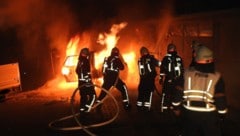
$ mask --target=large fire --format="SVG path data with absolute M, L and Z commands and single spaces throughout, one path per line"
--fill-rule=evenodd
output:
M 96 42 L 97 42 L 99 46 L 103 46 L 102 50 L 97 52 L 93 52 L 94 60 L 94 67 L 97 71 L 101 72 L 102 65 L 104 58 L 110 55 L 112 48 L 116 46 L 120 49 L 121 56 L 124 64 L 125 64 L 125 70 L 120 74 L 124 79 L 127 85 L 128 86 L 132 86 L 136 85 L 137 81 L 138 74 L 137 71 L 137 61 L 136 54 L 133 49 L 129 48 L 129 51 L 122 52 L 121 47 L 117 46 L 118 40 L 121 38 L 117 34 L 128 25 L 127 24 L 126 22 L 123 22 L 119 24 L 114 24 L 111 28 L 109 33 L 100 33 Z M 66 56 L 71 56 L 78 55 L 81 48 L 88 47 L 88 45 L 82 45 L 80 44 L 81 40 L 80 35 L 75 35 L 77 36 L 72 37 L 67 45 Z M 66 65 L 70 67 L 72 66 L 76 67 L 77 63 L 76 60 L 76 56 L 74 60 L 74 58 L 68 60 L 65 64 Z M 62 70 L 62 74 L 64 75 L 68 75 L 70 71 L 63 67 Z M 102 83 L 102 77 L 93 80 L 96 83 Z M 64 84 L 65 83 L 60 83 L 63 88 Z M 72 84 L 72 85 L 76 87 L 76 84 Z M 69 85 L 66 81 L 65 84 Z M 74 72 L 75 76 L 76 78 L 76 74 Z

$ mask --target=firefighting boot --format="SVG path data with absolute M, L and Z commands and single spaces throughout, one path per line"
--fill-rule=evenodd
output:
M 138 106 L 137 104 L 136 108 L 137 106 L 137 111 L 140 112 L 143 110 L 142 106 Z
M 143 102 L 139 101 L 137 101 L 136 108 L 137 106 L 137 111 L 140 112 L 144 111 L 143 110 Z
M 162 106 L 161 104 L 161 112 L 165 112 L 168 108 L 169 110 L 168 106 L 167 106 L 163 104 Z
M 123 102 L 123 106 L 126 111 L 130 111 L 131 109 L 131 104 L 128 102 Z
M 165 106 L 165 93 L 162 93 L 161 102 L 161 112 L 165 112 L 163 111 L 167 109 L 167 106 Z
M 142 107 L 142 112 L 146 113 L 149 112 L 150 112 L 150 108 L 145 106 Z
M 86 107 L 82 106 L 82 108 L 81 106 L 79 110 L 81 114 L 82 113 L 83 113 L 87 111 Z

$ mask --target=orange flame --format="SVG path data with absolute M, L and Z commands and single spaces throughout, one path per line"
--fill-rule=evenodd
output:
M 120 38 L 121 37 L 116 35 L 120 32 L 118 31 L 120 31 L 127 26 L 127 23 L 125 22 L 122 23 L 113 25 L 110 30 L 110 33 L 100 33 L 98 36 L 97 44 L 98 43 L 104 47 L 105 48 L 98 52 L 96 52 L 94 54 L 94 65 L 95 69 L 99 71 L 101 70 L 103 61 L 105 57 L 109 56 L 112 49 L 113 48 L 117 45 L 118 41 Z M 127 60 L 125 63 L 127 67 L 127 76 L 124 76 L 124 79 L 128 80 L 125 82 L 129 82 L 133 83 L 134 79 L 136 81 L 137 64 L 136 55 L 134 51 L 130 50 L 129 52 L 123 52 L 122 55 L 123 60 Z M 80 38 L 77 34 L 75 37 L 71 38 L 67 46 L 66 55 L 68 56 L 75 55 L 78 53 L 79 49 L 78 50 L 79 46 Z M 100 79 L 98 79 L 93 80 L 99 83 L 102 83 L 102 77 L 98 78 Z M 74 61 L 68 62 L 68 64 L 73 66 L 74 64 L 76 67 L 76 62 Z M 120 52 L 121 52 L 121 48 L 119 47 L 120 48 Z
M 77 55 L 78 53 L 77 54 L 78 48 L 78 44 L 80 40 L 80 38 L 77 34 L 76 36 L 71 38 L 67 46 L 66 55 L 66 56 Z
M 117 25 L 118 24 L 115 24 L 113 25 L 110 30 L 110 33 L 103 33 L 105 34 L 100 33 L 98 37 L 98 41 L 97 42 L 101 45 L 105 46 L 104 50 L 103 50 L 100 52 L 95 54 L 95 68 L 97 69 L 101 68 L 102 62 L 103 61 L 97 61 L 100 60 L 104 60 L 104 57 L 109 56 L 111 51 L 111 49 L 115 47 L 120 37 L 116 35 L 119 34 L 117 33 L 128 25 L 126 24 L 128 23 L 124 22 Z

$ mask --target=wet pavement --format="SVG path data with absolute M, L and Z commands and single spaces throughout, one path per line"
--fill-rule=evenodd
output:
M 25 92 L 8 97 L 6 101 L 0 103 L 0 118 L 1 122 L 0 127 L 0 136 L 16 136 L 20 135 L 29 136 L 75 136 L 79 135 L 83 136 L 88 135 L 111 136 L 160 136 L 174 136 L 179 134 L 179 127 L 177 119 L 172 112 L 173 111 L 160 112 L 160 98 L 159 94 L 155 92 L 153 96 L 152 110 L 149 112 L 138 112 L 135 105 L 136 103 L 137 92 L 133 90 L 130 90 L 130 98 L 132 106 L 131 110 L 125 111 L 121 102 L 121 97 L 118 91 L 113 90 L 113 94 L 117 101 L 119 108 L 119 113 L 117 107 L 111 97 L 107 98 L 102 107 L 101 111 L 94 110 L 88 114 L 77 114 L 75 117 L 79 120 L 80 124 L 88 127 L 87 129 L 91 134 L 85 132 L 82 127 L 78 125 L 73 115 L 73 111 L 77 112 L 78 103 L 76 99 L 71 105 L 70 97 L 56 97 L 40 95 L 38 91 Z M 228 117 L 225 121 L 222 127 L 223 134 L 227 136 L 234 136 L 239 135 L 240 125 L 239 111 L 230 108 Z M 108 121 L 114 118 L 117 113 L 117 117 L 109 123 Z

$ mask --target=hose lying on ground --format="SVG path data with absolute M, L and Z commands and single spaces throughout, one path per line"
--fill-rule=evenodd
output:
M 61 131 L 82 130 L 81 129 L 83 130 L 88 134 L 92 136 L 96 135 L 94 134 L 87 129 L 89 128 L 98 127 L 106 125 L 111 123 L 118 117 L 119 113 L 119 106 L 117 101 L 114 96 L 109 92 L 111 91 L 106 90 L 106 89 L 94 84 L 93 84 L 88 83 L 84 84 L 78 88 L 75 89 L 72 95 L 71 100 L 71 105 L 72 115 L 61 118 L 53 121 L 49 123 L 48 127 L 54 130 Z M 74 98 L 76 94 L 76 92 L 80 90 L 81 87 L 85 87 L 83 86 L 93 86 L 99 88 L 103 91 L 109 96 L 113 99 L 114 103 L 115 104 L 117 108 L 115 109 L 117 110 L 115 114 L 112 118 L 108 120 L 103 122 L 90 125 L 85 126 L 81 124 L 77 116 L 81 116 L 81 113 L 76 113 L 74 109 Z M 58 122 L 66 120 L 71 118 L 74 118 L 78 125 L 79 126 L 71 127 L 55 127 L 54 124 L 56 124 Z M 106 100 L 107 97 L 106 97 L 99 103 L 98 103 L 91 108 L 90 112 L 97 107 L 102 103 Z M 115 87 L 115 84 L 109 89 L 110 90 Z

